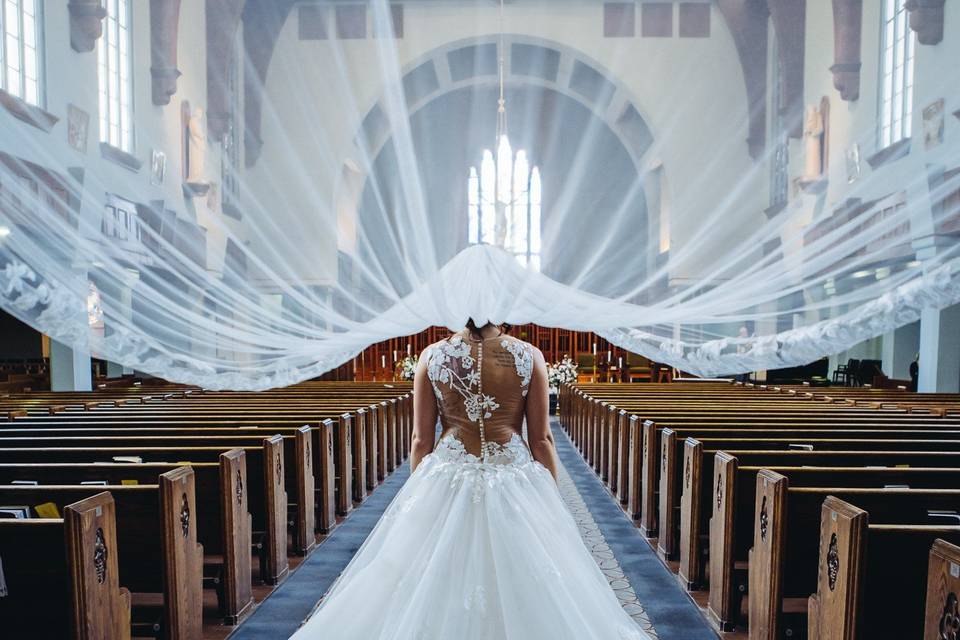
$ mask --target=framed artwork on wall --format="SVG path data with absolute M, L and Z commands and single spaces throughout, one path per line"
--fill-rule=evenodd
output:
M 922 113 L 924 147 L 926 151 L 938 146 L 943 142 L 945 121 L 944 116 L 944 99 L 941 98 L 923 108 Z
M 151 183 L 154 185 L 161 185 L 164 183 L 166 167 L 166 156 L 164 152 L 154 149 L 151 153 Z
M 86 153 L 89 124 L 89 113 L 72 104 L 68 104 L 68 125 L 67 129 L 68 143 L 70 147 L 81 153 Z

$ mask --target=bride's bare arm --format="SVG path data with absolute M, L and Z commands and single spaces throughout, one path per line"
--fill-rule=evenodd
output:
M 411 472 L 415 470 L 422 458 L 433 450 L 438 413 L 436 401 L 430 381 L 427 376 L 428 352 L 424 352 L 420 358 L 414 380 L 414 422 L 410 454 Z
M 546 365 L 542 354 L 538 349 L 534 349 L 534 368 L 526 403 L 527 436 L 533 457 L 550 471 L 556 481 L 557 476 L 558 460 L 553 437 L 549 422 L 549 394 Z

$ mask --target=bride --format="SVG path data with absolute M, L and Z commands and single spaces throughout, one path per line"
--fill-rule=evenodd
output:
M 489 323 L 478 329 L 471 319 L 467 329 L 427 348 L 420 359 L 414 383 L 414 431 L 411 443 L 411 475 L 311 618 L 292 637 L 297 640 L 621 640 L 649 640 L 621 606 L 580 536 L 577 525 L 562 500 L 556 484 L 558 461 L 548 421 L 548 392 L 545 362 L 539 350 Z M 434 445 L 438 417 L 443 429 Z M 527 441 L 520 434 L 526 419 Z

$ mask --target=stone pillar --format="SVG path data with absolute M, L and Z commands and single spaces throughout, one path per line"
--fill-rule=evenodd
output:
M 920 330 L 920 350 L 918 391 L 923 392 L 960 392 L 960 304 L 942 309 L 928 308 L 921 311 Z
M 920 331 L 920 322 L 916 322 L 903 326 L 884 335 L 882 343 L 882 366 L 884 374 L 890 378 L 899 379 L 909 379 L 909 367 L 919 351 Z
M 51 391 L 92 391 L 91 358 L 89 349 L 83 350 L 75 349 L 51 338 L 50 343 L 50 365 Z

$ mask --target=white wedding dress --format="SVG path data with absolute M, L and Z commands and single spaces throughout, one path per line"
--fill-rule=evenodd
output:
M 477 342 L 460 333 L 427 349 L 428 374 L 436 394 L 443 432 L 433 452 L 424 457 L 310 619 L 292 637 L 297 640 L 643 640 L 649 638 L 622 607 L 584 543 L 549 471 L 534 459 L 520 434 L 527 392 L 533 369 L 533 347 L 507 335 Z

